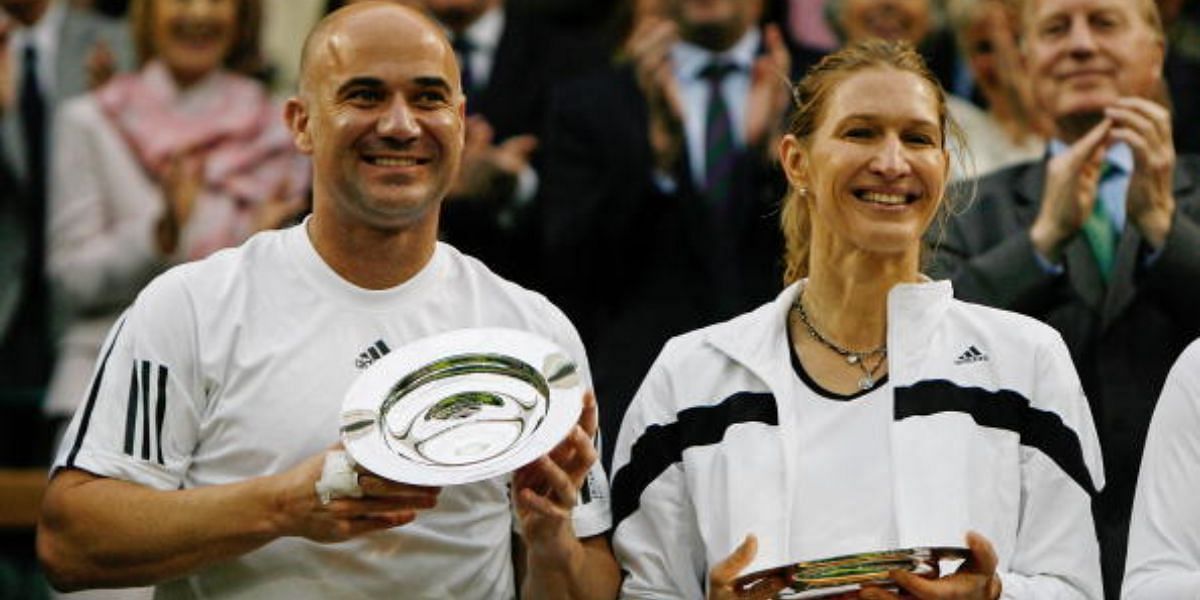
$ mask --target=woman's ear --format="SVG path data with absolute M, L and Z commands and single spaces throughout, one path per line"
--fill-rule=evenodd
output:
M 806 186 L 807 155 L 800 141 L 793 134 L 786 134 L 779 144 L 779 153 L 780 163 L 791 186 L 796 189 Z

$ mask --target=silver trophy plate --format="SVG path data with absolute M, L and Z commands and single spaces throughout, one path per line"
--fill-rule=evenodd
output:
M 540 457 L 564 439 L 580 415 L 584 390 L 577 364 L 556 344 L 526 331 L 491 328 L 456 330 L 416 341 L 400 348 L 372 364 L 353 382 L 344 399 L 341 417 L 341 436 L 344 446 L 357 463 L 375 474 L 397 481 L 432 486 L 463 484 L 506 474 Z

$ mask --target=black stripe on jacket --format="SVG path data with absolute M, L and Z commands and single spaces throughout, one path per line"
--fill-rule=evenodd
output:
M 716 444 L 722 441 L 727 429 L 736 424 L 754 422 L 778 426 L 777 406 L 773 395 L 765 392 L 738 392 L 715 405 L 689 408 L 678 413 L 676 422 L 663 425 L 652 425 L 645 430 L 632 447 L 628 463 L 614 474 L 612 488 L 613 530 L 626 518 L 637 510 L 643 490 L 673 464 L 681 461 L 683 451 L 692 447 Z
M 1058 414 L 1034 408 L 1029 400 L 1017 392 L 1008 390 L 991 391 L 975 387 L 962 387 L 946 380 L 927 380 L 908 387 L 896 387 L 895 392 L 895 420 L 951 412 L 967 414 L 980 426 L 1010 431 L 1020 435 L 1020 444 L 1038 449 L 1055 463 L 1083 489 L 1091 495 L 1097 494 L 1082 451 L 1082 447 L 1076 432 L 1066 425 Z

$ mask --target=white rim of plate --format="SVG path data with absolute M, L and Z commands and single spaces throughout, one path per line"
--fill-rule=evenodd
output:
M 450 331 L 410 342 L 374 362 L 350 386 L 343 400 L 341 437 L 346 450 L 363 468 L 388 479 L 419 485 L 442 486 L 469 483 L 504 475 L 536 459 L 564 440 L 582 411 L 583 384 L 577 361 L 553 342 L 526 331 L 501 328 L 475 328 Z M 451 417 L 429 417 L 439 403 L 408 405 L 388 400 L 404 379 L 413 379 L 414 372 L 445 373 L 444 368 L 434 364 L 453 357 L 470 357 L 472 364 L 488 363 L 529 377 L 524 380 L 510 374 L 471 373 L 432 377 L 408 388 L 402 395 L 446 391 L 454 398 L 479 392 L 510 398 L 516 405 L 493 408 L 521 412 L 518 437 L 502 450 L 485 459 L 457 464 L 422 462 L 417 445 L 434 440 L 437 433 L 422 442 L 406 442 L 388 431 L 387 416 L 425 415 L 424 423 L 434 420 L 446 421 L 441 433 L 466 425 L 481 431 L 501 432 L 517 422 L 513 419 L 498 420 L 475 418 L 490 408 L 468 400 L 468 407 L 454 414 L 459 405 L 443 401 Z M 512 396 L 521 385 L 538 394 L 521 403 Z M 549 392 L 543 407 L 526 407 L 540 398 L 539 386 Z M 409 433 L 419 427 L 436 428 L 418 423 L 404 430 Z M 532 433 L 524 430 L 532 422 Z M 408 452 L 419 456 L 406 456 L 400 452 Z

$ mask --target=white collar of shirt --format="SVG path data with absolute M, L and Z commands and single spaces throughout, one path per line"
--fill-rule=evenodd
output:
M 716 53 L 687 42 L 678 42 L 671 49 L 673 71 L 678 85 L 684 113 L 683 117 L 689 162 L 694 182 L 698 185 L 703 184 L 705 171 L 704 156 L 705 117 L 708 101 L 708 82 L 700 76 L 700 70 L 715 60 L 720 59 L 738 68 L 725 78 L 722 84 L 722 92 L 731 115 L 735 136 L 740 144 L 744 144 L 746 99 L 750 88 L 750 74 L 761 40 L 761 31 L 756 27 L 748 30 L 737 43 L 724 52 Z
M 489 81 L 496 54 L 503 33 L 506 20 L 505 14 L 501 6 L 497 5 L 488 10 L 459 35 L 470 42 L 473 48 L 470 58 L 471 73 L 477 89 L 482 89 L 486 87 Z
M 683 41 L 677 43 L 670 49 L 676 78 L 682 81 L 690 79 L 703 81 L 700 77 L 701 70 L 710 63 L 718 59 L 737 67 L 739 71 L 748 73 L 754 61 L 761 39 L 761 31 L 757 28 L 750 28 L 737 43 L 724 52 L 716 53 L 691 43 Z
M 1116 168 L 1116 173 L 1112 173 L 1099 184 L 1098 197 L 1108 217 L 1118 232 L 1124 228 L 1126 216 L 1125 205 L 1125 195 L 1134 167 L 1134 159 L 1131 148 L 1125 142 L 1119 142 L 1109 147 L 1105 152 L 1104 162 Z M 1052 139 L 1049 144 L 1049 151 L 1051 156 L 1056 156 L 1066 151 L 1069 145 L 1059 139 Z
M 55 89 L 56 79 L 55 69 L 60 36 L 67 9 L 66 3 L 60 0 L 52 0 L 42 16 L 33 26 L 17 28 L 10 37 L 8 49 L 12 63 L 12 70 L 18 86 L 22 85 L 19 80 L 23 71 L 24 49 L 31 42 L 37 50 L 37 72 L 42 96 L 49 103 Z M 85 68 L 81 63 L 80 68 Z

